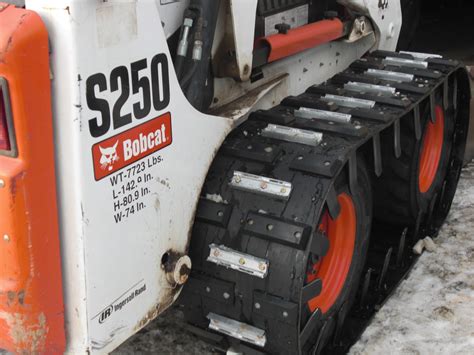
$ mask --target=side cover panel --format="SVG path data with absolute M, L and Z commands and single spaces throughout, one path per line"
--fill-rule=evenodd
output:
M 186 253 L 190 231 L 202 184 L 215 153 L 231 127 L 231 120 L 205 115 L 195 111 L 182 94 L 176 79 L 156 1 L 87 1 L 83 0 L 57 1 L 27 1 L 27 7 L 36 11 L 46 23 L 52 45 L 51 63 L 53 79 L 53 109 L 58 177 L 67 332 L 69 353 L 80 354 L 87 352 L 107 353 L 118 345 L 168 307 L 177 296 L 181 288 L 170 283 L 162 263 L 169 264 L 175 255 Z
M 63 306 L 60 264 L 53 139 L 47 32 L 39 16 L 33 13 L 0 3 L 0 77 L 3 82 L 3 89 L 9 92 L 10 99 L 7 108 L 13 122 L 17 152 L 11 156 L 0 155 L 0 348 L 19 353 L 61 353 L 65 348 Z

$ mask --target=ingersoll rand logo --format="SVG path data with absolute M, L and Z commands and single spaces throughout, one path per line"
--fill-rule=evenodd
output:
M 140 280 L 126 291 L 126 292 L 116 299 L 108 306 L 95 315 L 91 320 L 98 321 L 99 324 L 102 324 L 108 320 L 112 315 L 117 313 L 121 311 L 126 308 L 129 304 L 143 294 L 144 294 L 147 289 L 146 283 L 142 280 Z
M 98 318 L 99 323 L 101 324 L 105 322 L 111 315 L 113 311 L 114 308 L 113 305 L 110 305 L 110 306 L 101 312 Z

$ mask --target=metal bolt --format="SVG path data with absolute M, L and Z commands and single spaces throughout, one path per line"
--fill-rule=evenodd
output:
M 226 292 L 224 292 L 223 295 L 224 299 L 229 299 L 230 298 L 230 294 Z
M 284 318 L 288 317 L 288 312 L 287 311 L 283 311 L 283 317 L 286 317 Z
M 274 226 L 272 224 L 268 224 L 267 226 L 267 230 L 269 231 L 273 230 Z
M 247 261 L 243 258 L 240 258 L 239 260 L 239 264 L 244 265 L 246 262 Z
M 253 146 L 252 145 L 248 145 L 247 148 L 249 150 L 253 149 Z
M 299 237 L 300 239 L 302 235 L 301 232 L 298 231 L 294 233 L 294 236 L 299 239 Z
M 268 185 L 266 182 L 262 182 L 260 185 L 261 189 L 265 189 L 269 186 Z
M 221 217 L 224 215 L 223 211 L 218 211 L 217 214 L 220 218 Z
M 260 263 L 259 265 L 259 269 L 262 271 L 264 271 L 266 268 L 266 264 L 264 263 Z
M 260 309 L 261 307 L 261 305 L 257 302 L 258 303 L 254 303 L 256 304 L 254 305 L 256 309 Z
M 208 285 L 205 290 L 206 290 L 207 293 L 210 293 L 211 291 L 211 289 Z
M 298 160 L 302 160 L 303 158 L 303 156 L 298 156 L 297 158 Z
M 359 125 L 357 125 L 356 124 L 355 129 L 360 129 L 363 127 Z
M 6 187 L 5 186 L 5 181 L 2 179 L 0 179 L 0 188 Z
M 280 191 L 282 193 L 286 193 L 287 189 L 286 191 L 286 188 L 282 187 Z
M 240 176 L 236 176 L 234 179 L 235 183 L 240 183 L 241 181 L 241 177 Z
M 331 163 L 329 161 L 325 161 L 324 164 L 325 166 L 329 166 Z
M 254 221 L 252 219 L 248 219 L 247 223 L 250 225 L 253 225 Z
M 269 153 L 273 151 L 273 148 L 271 147 L 267 147 L 263 150 L 265 150 L 265 152 Z
M 221 254 L 219 252 L 216 248 L 213 253 L 214 256 L 217 257 Z
M 3 237 L 4 241 L 5 241 L 9 242 L 10 240 L 10 239 L 9 235 L 5 234 Z

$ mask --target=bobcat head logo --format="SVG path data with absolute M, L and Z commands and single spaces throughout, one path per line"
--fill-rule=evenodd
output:
M 118 140 L 112 147 L 104 148 L 100 146 L 99 147 L 101 154 L 100 163 L 103 170 L 108 169 L 106 170 L 110 171 L 113 169 L 114 162 L 118 161 L 119 157 L 116 151 L 118 143 Z

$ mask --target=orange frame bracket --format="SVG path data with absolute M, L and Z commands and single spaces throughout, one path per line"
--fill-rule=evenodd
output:
M 65 352 L 64 316 L 56 191 L 49 65 L 48 33 L 40 17 L 33 12 L 0 3 L 0 75 L 5 105 L 15 147 L 15 152 L 0 152 L 0 348 L 14 353 L 57 354 Z

